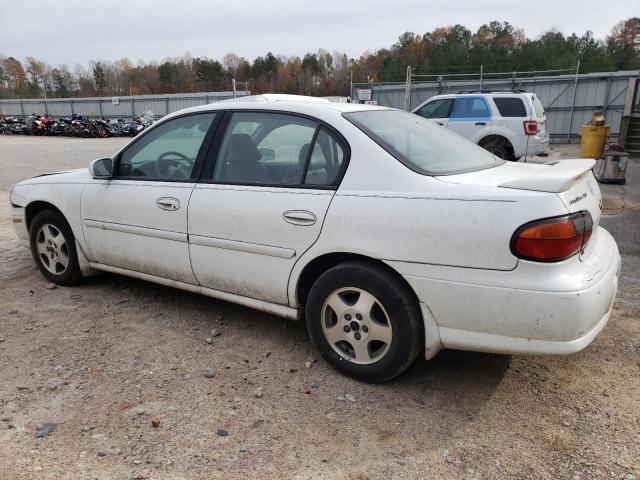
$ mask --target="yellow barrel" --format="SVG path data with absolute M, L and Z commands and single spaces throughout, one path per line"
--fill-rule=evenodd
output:
M 610 126 L 588 126 L 582 126 L 580 130 L 581 142 L 581 157 L 594 158 L 602 157 L 604 151 L 604 147 L 608 137 L 610 136 Z

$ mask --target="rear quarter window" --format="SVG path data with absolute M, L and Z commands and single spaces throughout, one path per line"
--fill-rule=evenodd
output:
M 535 113 L 536 114 L 536 118 L 540 118 L 544 117 L 544 108 L 537 95 L 531 95 L 531 98 Z
M 499 97 L 494 97 L 493 99 L 496 106 L 502 117 L 528 117 L 527 113 L 526 108 L 523 101 L 519 98 Z

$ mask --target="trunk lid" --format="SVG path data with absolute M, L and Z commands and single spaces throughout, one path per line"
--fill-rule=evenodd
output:
M 595 229 L 599 222 L 601 210 L 601 192 L 591 171 L 596 161 L 589 159 L 572 159 L 540 164 L 528 164 L 507 162 L 497 167 L 464 174 L 436 177 L 440 180 L 451 183 L 524 190 L 556 194 L 571 213 L 583 210 L 588 210 L 593 219 Z

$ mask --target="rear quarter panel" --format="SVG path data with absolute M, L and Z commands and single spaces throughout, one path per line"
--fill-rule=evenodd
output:
M 512 234 L 521 225 L 531 220 L 566 213 L 567 209 L 556 195 L 535 192 L 448 183 L 412 171 L 373 143 L 351 142 L 352 154 L 350 165 L 339 189 L 330 204 L 319 239 L 297 262 L 293 269 L 289 289 L 289 298 L 292 305 L 296 305 L 296 291 L 297 279 L 306 264 L 320 255 L 337 252 L 355 253 L 386 261 L 508 271 L 516 268 L 518 260 L 510 251 L 509 245 Z

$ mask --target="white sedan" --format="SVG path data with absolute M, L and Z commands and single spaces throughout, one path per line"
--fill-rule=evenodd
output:
M 506 163 L 479 147 L 418 116 L 392 109 L 280 95 L 264 95 L 192 108 L 172 113 L 109 158 L 98 159 L 85 169 L 36 177 L 17 184 L 11 194 L 12 221 L 19 238 L 29 245 L 35 261 L 47 280 L 62 285 L 74 285 L 98 271 L 114 272 L 226 300 L 292 319 L 305 318 L 312 341 L 332 366 L 350 376 L 376 382 L 388 380 L 404 371 L 421 354 L 430 359 L 442 348 L 518 354 L 567 354 L 585 348 L 608 322 L 616 292 L 621 259 L 611 234 L 599 226 L 602 196 L 591 172 L 593 160 L 568 160 L 546 165 Z

